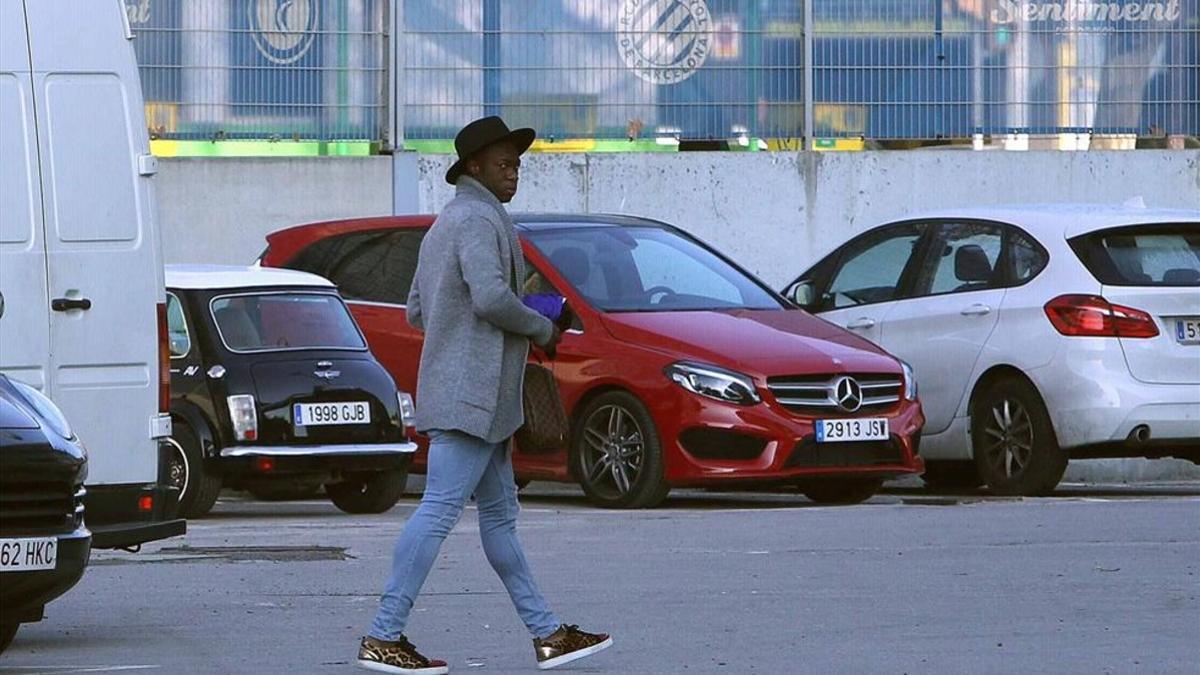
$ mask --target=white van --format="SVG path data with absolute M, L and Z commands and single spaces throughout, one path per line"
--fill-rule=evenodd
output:
M 153 188 L 154 158 L 149 153 L 141 87 L 124 6 L 119 0 L 81 2 L 68 0 L 0 0 L 0 372 L 42 390 L 60 406 L 90 453 L 85 516 L 97 548 L 129 547 L 184 532 L 184 522 L 173 518 L 178 496 L 163 481 L 160 440 L 170 435 L 164 276 Z

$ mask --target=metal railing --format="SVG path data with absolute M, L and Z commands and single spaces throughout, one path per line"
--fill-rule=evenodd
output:
M 1050 134 L 1077 133 L 1155 135 L 1200 133 L 1200 14 L 1195 0 L 1168 0 L 1145 2 L 1085 0 L 813 0 L 816 12 L 813 33 L 815 51 L 814 94 L 815 136 L 861 136 L 872 139 L 931 139 L 1005 133 Z
M 799 147 L 795 139 L 933 140 L 1004 134 L 1124 134 L 1136 136 L 1200 136 L 1200 0 L 552 0 L 127 0 L 153 135 L 173 139 L 359 140 L 446 151 L 458 127 L 483 114 L 502 114 L 511 125 L 534 125 L 542 139 L 581 149 L 650 149 L 697 140 L 699 147 Z
M 387 33 L 389 1 L 385 0 L 124 0 L 132 29 L 152 138 L 184 140 L 381 140 L 387 119 Z

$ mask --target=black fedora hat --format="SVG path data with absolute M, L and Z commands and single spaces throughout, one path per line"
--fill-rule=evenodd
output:
M 445 177 L 447 183 L 454 184 L 464 171 L 466 161 L 476 153 L 489 145 L 504 141 L 511 141 L 516 147 L 519 154 L 525 152 L 532 144 L 536 136 L 536 131 L 530 127 L 511 130 L 499 116 L 489 116 L 471 122 L 458 133 L 455 139 L 455 148 L 459 159 L 450 167 Z

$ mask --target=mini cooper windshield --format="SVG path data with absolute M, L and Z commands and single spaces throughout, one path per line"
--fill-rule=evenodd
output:
M 306 349 L 341 349 L 366 350 L 366 344 L 346 307 L 338 296 L 326 293 L 277 292 L 227 295 L 214 298 L 211 303 L 211 312 L 225 346 L 233 352 L 252 352 Z
M 598 226 L 538 229 L 525 235 L 570 284 L 595 307 L 606 312 L 690 311 L 748 309 L 777 310 L 784 306 L 773 294 L 758 282 L 698 242 L 667 228 L 650 226 L 625 227 Z

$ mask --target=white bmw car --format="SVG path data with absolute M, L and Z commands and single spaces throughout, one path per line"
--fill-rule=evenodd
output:
M 1200 464 L 1200 211 L 1090 205 L 1034 205 L 1015 207 L 982 207 L 940 212 L 889 223 L 856 237 L 823 258 L 784 290 L 793 302 L 884 347 L 913 367 L 927 420 L 921 442 L 929 484 L 961 487 L 985 484 L 1000 494 L 1037 495 L 1054 490 L 1071 458 L 1179 456 Z

